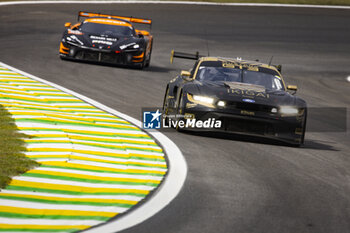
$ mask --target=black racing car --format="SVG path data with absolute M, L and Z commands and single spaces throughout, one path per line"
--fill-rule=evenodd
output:
M 281 66 L 275 66 L 253 61 L 246 61 L 239 59 L 212 57 L 202 57 L 197 54 L 180 53 L 172 51 L 172 57 L 188 58 L 197 60 L 193 68 L 189 71 L 181 71 L 181 74 L 167 84 L 163 107 L 163 117 L 165 124 L 184 130 L 199 130 L 229 132 L 251 135 L 258 135 L 278 139 L 296 145 L 301 145 L 304 141 L 307 113 L 307 106 L 304 100 L 294 95 L 298 87 L 290 85 L 286 86 L 280 72 Z
M 82 16 L 87 18 L 73 26 L 70 22 L 65 24 L 66 29 L 61 40 L 59 52 L 62 59 L 71 59 L 105 63 L 131 66 L 135 66 L 141 68 L 148 67 L 150 64 L 152 48 L 153 37 L 148 31 L 135 29 L 132 23 L 138 23 L 151 25 L 152 21 L 149 19 L 144 19 L 129 17 L 117 16 L 84 12 L 79 12 L 78 17 L 78 22 Z

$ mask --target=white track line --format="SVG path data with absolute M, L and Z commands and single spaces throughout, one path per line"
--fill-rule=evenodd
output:
M 155 131 L 148 131 L 148 133 L 154 137 L 160 144 L 163 148 L 168 158 L 169 164 L 169 168 L 168 173 L 161 185 L 150 197 L 146 202 L 129 213 L 105 224 L 98 226 L 86 231 L 90 233 L 98 233 L 102 232 L 107 233 L 120 231 L 131 227 L 143 222 L 157 213 L 170 203 L 179 193 L 185 181 L 187 174 L 187 164 L 181 152 L 174 142 L 173 142 L 162 133 Z M 138 120 L 104 105 L 100 103 L 66 88 L 37 77 L 15 68 L 0 62 L 0 66 L 8 68 L 25 76 L 59 89 L 64 92 L 75 96 L 80 99 L 93 105 L 102 110 L 110 113 L 126 120 L 141 128 L 142 128 L 142 123 Z
M 199 5 L 231 6 L 241 6 L 264 7 L 283 7 L 306 8 L 315 8 L 338 9 L 350 9 L 350 6 L 342 6 L 324 5 L 294 4 L 284 4 L 262 3 L 226 3 L 204 2 L 178 1 L 141 1 L 143 0 L 135 1 L 117 1 L 113 0 L 109 1 L 103 0 L 100 1 L 96 0 L 89 1 L 83 0 L 75 0 L 71 1 L 63 0 L 58 0 L 56 1 L 24 1 L 2 2 L 1 1 L 0 6 L 12 5 L 33 4 L 117 4 L 175 4 Z
M 63 185 L 79 187 L 88 188 L 95 188 L 116 189 L 126 189 L 139 190 L 143 191 L 145 190 L 150 191 L 154 189 L 154 187 L 152 186 L 148 186 L 140 184 L 129 185 L 125 184 L 113 184 L 107 183 L 109 184 L 99 183 L 82 182 L 78 181 L 70 181 L 52 178 L 52 179 L 34 177 L 24 176 L 21 176 L 17 177 L 13 177 L 12 180 L 19 181 L 38 183 L 49 184 Z
M 111 195 L 92 195 L 94 194 L 88 195 L 77 195 L 61 194 L 53 193 L 55 194 L 49 193 L 47 193 L 35 192 L 34 195 L 32 191 L 23 191 L 9 190 L 3 189 L 5 190 L 1 190 L 1 193 L 6 194 L 12 194 L 27 195 L 43 197 L 53 197 L 70 198 L 81 199 L 86 198 L 104 200 L 109 200 L 109 199 L 114 200 L 118 199 L 119 200 L 140 201 L 145 197 L 140 197 L 136 196 L 119 194 Z
M 135 175 L 115 173 L 111 173 L 105 172 L 99 173 L 87 171 L 82 171 L 71 169 L 54 168 L 46 167 L 39 167 L 35 170 L 41 171 L 58 172 L 66 174 L 75 174 L 86 175 L 98 178 L 100 177 L 113 178 L 122 178 L 133 179 L 137 179 L 141 181 L 145 180 L 146 181 L 150 180 L 155 181 L 159 181 L 163 178 L 162 177 L 152 176 L 139 175 Z M 7 190 L 5 189 L 0 192 Z M 30 173 L 28 174 L 32 174 L 34 173 Z
M 101 223 L 104 221 L 92 220 L 75 220 L 77 219 L 71 220 L 49 219 L 38 219 L 34 218 L 30 219 L 21 219 L 21 223 L 18 223 L 18 219 L 10 218 L 0 217 L 0 223 L 6 224 L 23 225 L 27 224 L 30 225 L 41 225 L 43 226 L 48 225 L 65 226 L 70 225 L 68 226 L 81 225 L 96 225 Z
M 21 208 L 40 209 L 61 210 L 66 210 L 87 211 L 95 211 L 113 213 L 122 213 L 128 210 L 129 208 L 120 207 L 114 206 L 99 206 L 91 205 L 93 206 L 88 205 L 74 204 L 59 204 L 61 205 L 53 204 L 41 203 L 37 202 L 34 205 L 32 201 L 28 201 L 14 200 L 7 199 L 6 202 L 2 202 L 0 206 L 15 207 Z M 75 221 L 79 221 L 81 220 L 77 220 Z M 108 232 L 112 232 L 114 231 L 110 231 Z

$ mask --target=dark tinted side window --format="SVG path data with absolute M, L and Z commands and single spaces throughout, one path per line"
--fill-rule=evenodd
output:
M 192 69 L 191 70 L 191 78 L 193 78 L 194 73 L 199 62 L 198 60 L 197 60 L 194 65 Z

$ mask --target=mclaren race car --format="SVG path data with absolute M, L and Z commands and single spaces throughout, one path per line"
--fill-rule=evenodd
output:
M 120 65 L 134 66 L 141 68 L 148 67 L 150 64 L 152 49 L 153 36 L 146 30 L 135 30 L 133 23 L 147 24 L 151 26 L 152 22 L 150 19 L 145 19 L 129 17 L 117 16 L 103 14 L 86 12 L 78 12 L 78 23 L 72 25 L 70 22 L 65 24 L 66 29 L 63 34 L 60 45 L 59 51 L 61 59 L 71 59 Z M 81 17 L 86 18 L 81 22 L 79 22 Z
M 247 61 L 237 58 L 237 59 L 214 57 L 205 57 L 198 54 L 189 54 L 172 51 L 171 63 L 174 57 L 184 58 L 197 60 L 190 71 L 181 71 L 181 74 L 167 84 L 163 105 L 163 120 L 166 124 L 181 130 L 198 130 L 226 132 L 273 138 L 295 145 L 303 145 L 307 116 L 307 106 L 305 101 L 294 95 L 298 87 L 290 85 L 286 86 L 281 74 L 281 66 L 276 66 L 255 61 Z

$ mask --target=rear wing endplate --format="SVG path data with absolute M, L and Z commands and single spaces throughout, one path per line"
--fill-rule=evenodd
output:
M 282 72 L 282 65 L 271 65 L 274 66 L 281 74 Z
M 104 17 L 109 18 L 120 19 L 125 20 L 130 22 L 135 23 L 145 24 L 152 25 L 152 20 L 150 19 L 137 18 L 131 17 L 119 16 L 104 14 L 88 12 L 79 11 L 78 16 L 78 22 L 80 19 L 80 17 Z
M 173 63 L 173 59 L 176 57 L 177 58 L 189 59 L 193 60 L 197 60 L 202 57 L 204 57 L 204 56 L 199 54 L 199 52 L 197 52 L 194 54 L 179 52 L 177 52 L 173 50 L 171 52 L 170 62 Z

